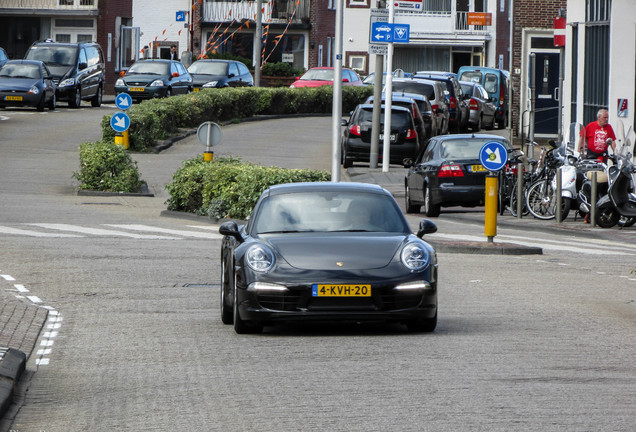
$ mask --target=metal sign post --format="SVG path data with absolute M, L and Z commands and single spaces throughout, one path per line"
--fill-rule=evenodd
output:
M 486 178 L 485 191 L 485 225 L 484 232 L 488 239 L 488 243 L 492 243 L 497 231 L 497 216 L 498 194 L 498 172 L 507 164 L 508 158 L 508 150 L 502 143 L 495 141 L 491 141 L 484 144 L 480 150 L 479 155 L 480 162 L 489 172 Z

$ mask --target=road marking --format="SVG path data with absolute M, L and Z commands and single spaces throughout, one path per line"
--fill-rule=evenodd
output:
M 133 238 L 138 239 L 150 239 L 157 240 L 155 239 L 172 240 L 179 240 L 179 238 L 173 237 L 149 235 L 137 234 L 130 233 L 121 231 L 100 229 L 98 228 L 90 228 L 67 224 L 32 223 L 30 225 L 48 229 L 73 232 L 101 236 L 116 236 Z
M 186 237 L 202 238 L 207 239 L 220 239 L 224 236 L 214 233 L 199 232 L 180 230 L 169 229 L 143 225 L 134 224 L 130 225 L 108 224 L 103 225 L 117 228 L 130 230 L 134 231 L 149 232 L 155 232 L 174 235 L 178 235 Z
M 52 233 L 46 233 L 33 231 L 14 228 L 4 226 L 0 226 L 0 233 L 15 235 L 29 236 L 34 237 L 64 238 L 80 238 L 85 236 L 68 234 Z
M 42 300 L 37 296 L 31 295 L 33 296 L 26 296 L 27 299 L 31 301 L 31 302 L 36 304 L 41 303 L 42 303 Z
M 15 280 L 12 276 L 3 274 L 1 275 L 0 276 L 1 277 L 7 281 L 15 281 Z

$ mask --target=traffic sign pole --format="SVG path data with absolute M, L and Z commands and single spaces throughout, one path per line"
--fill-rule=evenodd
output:
M 383 151 L 382 172 L 389 172 L 390 154 L 391 108 L 392 106 L 392 75 L 393 51 L 394 47 L 392 42 L 388 42 L 388 46 L 386 60 L 387 64 L 386 69 L 387 73 L 386 77 L 385 96 L 384 130 L 383 143 Z M 392 0 L 389 4 L 389 24 L 394 24 L 394 3 Z
M 479 158 L 483 167 L 487 169 L 490 173 L 486 176 L 485 187 L 485 222 L 484 233 L 488 239 L 488 243 L 492 243 L 497 231 L 498 182 L 498 176 L 497 172 L 507 165 L 508 157 L 508 150 L 501 142 L 495 141 L 489 141 L 482 146 L 479 153 Z

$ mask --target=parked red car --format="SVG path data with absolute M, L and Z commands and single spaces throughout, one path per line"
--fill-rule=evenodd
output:
M 308 70 L 290 86 L 290 88 L 311 87 L 317 87 L 325 85 L 333 85 L 334 77 L 334 67 L 316 67 Z M 359 75 L 354 70 L 342 68 L 342 77 L 343 85 L 348 86 L 363 86 L 362 81 Z

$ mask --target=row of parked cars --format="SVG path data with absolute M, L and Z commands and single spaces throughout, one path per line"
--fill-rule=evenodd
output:
M 92 106 L 97 107 L 101 106 L 105 80 L 105 64 L 103 52 L 99 44 L 93 42 L 77 43 L 62 43 L 46 40 L 33 43 L 27 52 L 24 59 L 10 61 L 5 50 L 0 47 L 0 108 L 11 106 L 34 106 L 41 112 L 47 107 L 53 111 L 59 101 L 67 102 L 71 108 L 78 108 L 83 100 L 90 101 Z M 244 86 L 253 86 L 252 75 L 243 63 L 231 60 L 198 60 L 187 68 L 179 61 L 159 59 L 149 59 L 136 61 L 127 71 L 123 71 L 115 86 L 116 93 L 129 93 L 135 101 L 198 91 L 203 88 L 214 88 Z

